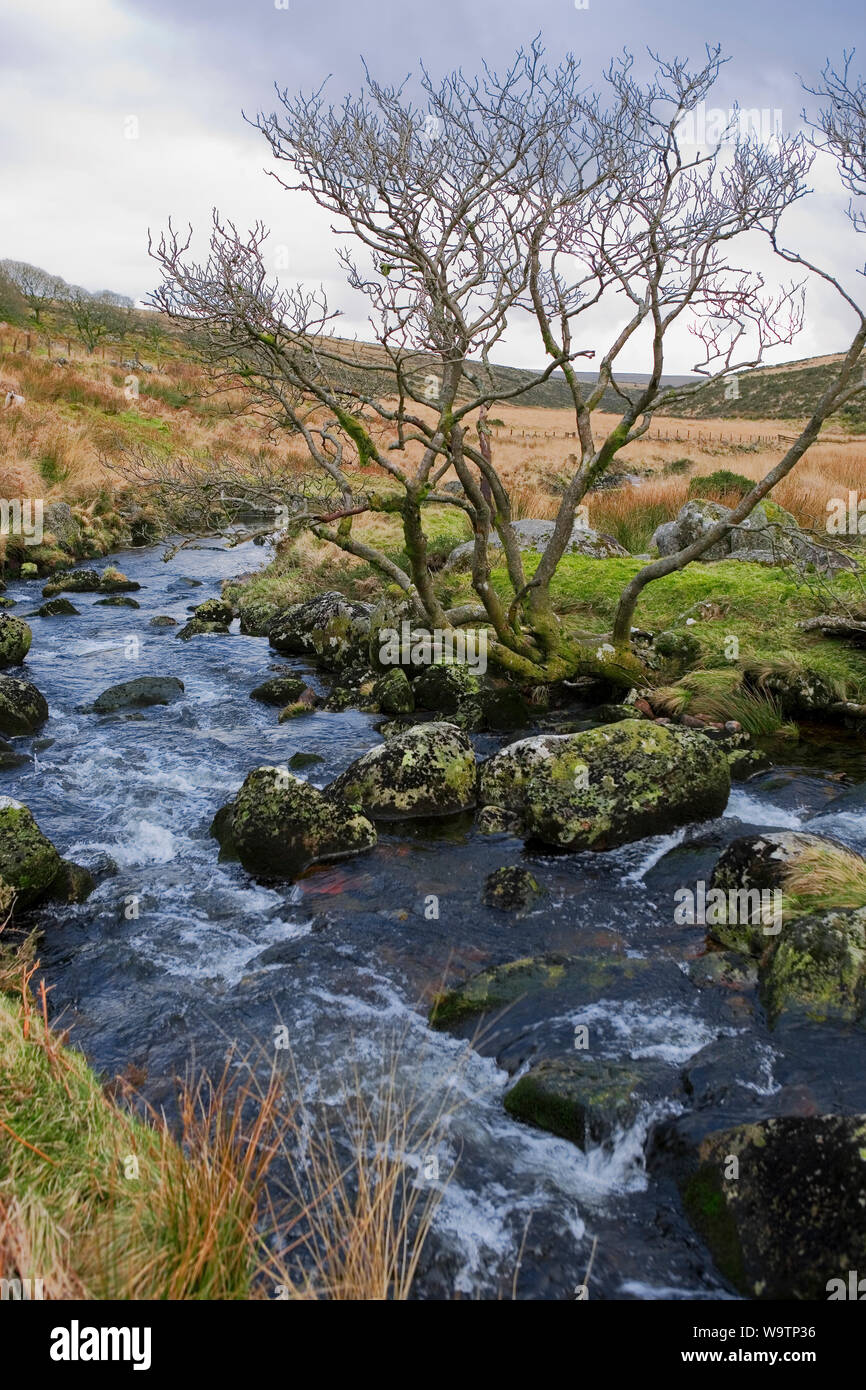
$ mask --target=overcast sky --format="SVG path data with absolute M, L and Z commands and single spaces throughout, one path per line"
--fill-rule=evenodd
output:
M 803 101 L 798 75 L 814 79 L 825 61 L 856 45 L 864 29 L 862 0 L 833 0 L 820 6 L 800 0 L 661 0 L 592 0 L 581 10 L 567 0 L 274 0 L 0 0 L 0 255 L 29 260 L 91 289 L 110 288 L 142 298 L 157 279 L 147 252 L 147 231 L 163 227 L 168 217 L 206 230 L 213 205 L 244 227 L 258 217 L 272 228 L 272 247 L 289 247 L 291 280 L 325 281 L 332 302 L 350 309 L 343 331 L 369 336 L 357 309 L 343 292 L 327 218 L 299 195 L 283 192 L 264 172 L 270 154 L 262 136 L 245 124 L 241 114 L 273 109 L 273 82 L 292 90 L 316 88 L 330 73 L 334 100 L 359 87 L 362 54 L 383 80 L 400 80 L 423 60 L 435 76 L 459 64 L 472 73 L 483 59 L 499 67 L 539 30 L 553 60 L 572 50 L 592 80 L 624 45 L 645 59 L 646 49 L 700 59 L 704 44 L 720 42 L 731 58 L 718 87 L 718 105 L 781 111 L 785 127 L 797 126 Z M 814 198 L 791 215 L 787 241 L 819 259 L 855 288 L 864 250 L 843 219 L 845 200 L 828 168 L 814 169 Z M 782 358 L 840 349 L 852 322 L 830 293 L 818 289 L 810 295 L 806 330 Z M 528 325 L 515 325 L 498 359 L 524 366 L 539 362 L 536 340 Z M 667 369 L 685 372 L 692 367 L 688 341 L 681 337 Z M 636 355 L 622 365 L 639 372 L 645 365 Z

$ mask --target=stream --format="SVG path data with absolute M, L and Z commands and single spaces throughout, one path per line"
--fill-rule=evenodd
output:
M 298 1088 L 324 1106 L 337 1105 L 348 1077 L 374 1093 L 388 1067 L 424 1104 L 450 1111 L 438 1156 L 441 1175 L 456 1167 L 444 1189 L 414 1291 L 419 1298 L 571 1299 L 583 1281 L 594 1240 L 591 1297 L 611 1299 L 734 1298 L 686 1220 L 665 1163 L 645 1163 L 648 1134 L 662 1155 L 676 1132 L 702 1133 L 766 1115 L 866 1110 L 866 1034 L 841 1024 L 769 1030 L 752 989 L 696 985 L 688 964 L 704 950 L 704 930 L 674 925 L 674 891 L 709 875 L 723 845 L 753 828 L 807 828 L 866 851 L 866 749 L 839 733 L 790 744 L 790 761 L 735 787 L 723 818 L 602 854 L 534 854 L 508 836 L 483 837 L 466 821 L 381 833 L 375 851 L 317 869 L 295 884 L 258 884 L 238 863 L 220 862 L 210 820 L 257 764 L 284 764 L 298 751 L 322 757 L 300 774 L 322 787 L 377 741 L 381 716 L 318 711 L 280 726 L 276 710 L 248 697 L 274 671 L 299 670 L 319 692 L 328 686 L 305 660 L 279 658 L 264 639 L 233 634 L 177 640 L 177 629 L 148 626 L 157 613 L 185 621 L 192 606 L 219 594 L 221 580 L 264 563 L 266 550 L 201 542 L 164 561 L 162 547 L 135 549 L 111 558 L 140 588 L 137 609 L 95 606 L 96 594 L 70 594 L 81 616 L 27 617 L 41 602 L 41 581 L 10 581 L 8 593 L 34 632 L 25 671 L 47 698 L 52 716 L 38 736 L 12 740 L 29 760 L 2 773 L 2 792 L 24 802 L 63 855 L 94 869 L 98 886 L 86 904 L 41 909 L 42 963 L 54 1014 L 97 1071 L 110 1077 L 134 1066 L 147 1101 L 170 1109 L 177 1076 L 194 1066 L 219 1074 L 229 1046 L 268 1051 L 277 1024 L 287 1026 Z M 552 1045 L 565 1046 L 578 1018 L 591 1024 L 601 1056 L 654 1058 L 669 1068 L 671 1087 L 612 1142 L 589 1151 L 510 1119 L 501 1101 L 514 1073 Z M 431 991 L 489 966 L 544 952 L 609 952 L 645 965 L 601 997 L 559 996 L 521 1003 L 470 1045 L 476 1025 L 438 1033 L 426 1023 Z M 170 706 L 106 715 L 78 712 L 105 688 L 138 675 L 173 675 L 185 682 L 185 696 Z M 482 906 L 483 879 L 496 867 L 521 863 L 529 865 L 548 896 L 524 917 Z M 511 740 L 504 736 L 474 736 L 479 758 Z M 425 1154 L 405 1156 L 424 1182 Z M 426 912 L 432 894 L 439 900 L 438 919 Z M 693 1066 L 689 1090 L 679 1078 Z

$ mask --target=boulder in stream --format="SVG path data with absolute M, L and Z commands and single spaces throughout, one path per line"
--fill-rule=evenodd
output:
M 170 704 L 184 693 L 184 683 L 175 677 L 144 676 L 116 685 L 102 692 L 86 712 L 108 713 L 127 708 L 137 708 Z
M 7 675 L 0 675 L 0 733 L 10 735 L 33 733 L 37 729 L 49 718 L 48 702 L 34 684 L 24 679 Z
M 19 619 L 0 611 L 0 668 L 5 668 L 21 664 L 29 651 L 32 640 L 32 632 L 29 626 Z
M 687 1215 L 710 1250 L 721 1273 L 748 1299 L 823 1300 L 847 1297 L 848 1271 L 866 1271 L 866 1116 L 825 1115 L 776 1117 L 705 1135 L 680 1186 Z
M 345 858 L 373 847 L 377 839 L 375 828 L 365 817 L 333 795 L 326 794 L 292 775 L 284 768 L 264 766 L 249 773 L 234 800 L 218 812 L 210 831 L 220 842 L 223 852 L 235 855 L 250 872 L 270 876 L 294 878 L 315 864 Z
M 282 654 L 314 656 L 330 669 L 336 669 L 366 660 L 369 637 L 371 609 L 368 605 L 351 601 L 335 591 L 325 593 L 305 602 L 293 605 L 281 614 L 269 629 L 269 644 Z
M 700 733 L 676 726 L 665 726 L 642 720 L 627 720 L 570 735 L 540 735 L 512 743 L 482 765 L 479 782 L 479 804 L 517 816 L 523 837 L 559 848 L 603 850 L 650 835 L 664 834 L 683 824 L 714 818 L 724 810 L 730 791 L 730 772 L 725 753 Z
M 457 814 L 475 805 L 476 766 L 473 749 L 466 735 L 451 723 L 418 724 L 364 754 L 330 785 L 328 793 L 356 806 L 373 819 L 423 818 Z

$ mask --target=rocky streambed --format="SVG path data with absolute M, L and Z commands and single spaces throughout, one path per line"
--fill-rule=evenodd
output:
M 417 1105 L 446 1116 L 436 1151 L 404 1154 L 416 1181 L 444 1187 L 415 1291 L 422 1297 L 574 1298 L 592 1258 L 591 1298 L 826 1297 L 826 1284 L 866 1257 L 863 1195 L 866 1034 L 863 1030 L 864 913 L 797 910 L 780 932 L 680 912 L 684 889 L 776 891 L 788 866 L 846 846 L 855 853 L 833 870 L 849 885 L 866 850 L 866 746 L 841 730 L 792 745 L 786 759 L 730 785 L 742 745 L 578 700 L 560 712 L 517 708 L 509 694 L 436 672 L 349 674 L 370 621 L 358 605 L 330 605 L 281 623 L 269 614 L 270 637 L 244 634 L 219 601 L 220 582 L 253 562 L 254 549 L 199 545 L 164 563 L 159 548 L 114 557 L 131 588 L 74 592 L 45 612 L 41 580 L 9 584 L 10 614 L 26 616 L 34 637 L 24 665 L 8 667 L 6 679 L 33 681 L 50 712 L 31 732 L 10 729 L 0 792 L 28 807 L 45 837 L 96 883 L 33 898 L 53 1008 L 98 1071 L 131 1075 L 148 1101 L 171 1108 L 176 1076 L 193 1066 L 220 1072 L 229 1048 L 271 1059 L 278 1029 L 291 1043 L 287 1085 L 329 1115 L 350 1085 L 374 1100 L 389 1070 Z

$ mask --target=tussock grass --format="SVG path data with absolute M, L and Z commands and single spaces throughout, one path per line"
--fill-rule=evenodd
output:
M 866 905 L 866 861 L 859 855 L 840 845 L 828 842 L 820 845 L 805 845 L 784 869 L 783 876 L 783 888 L 785 907 L 790 911 L 800 913 L 860 907 Z
M 423 1163 L 439 1149 L 447 1123 L 446 1107 L 405 1089 L 398 1079 L 398 1047 L 385 1056 L 378 1094 L 364 1096 L 359 1077 L 349 1072 L 344 1092 L 327 1104 L 287 1103 L 285 1077 L 273 1066 L 231 1056 L 216 1083 L 205 1077 L 178 1086 L 178 1121 L 173 1131 L 152 1109 L 132 1111 L 132 1083 L 120 1079 L 107 1089 L 48 1022 L 44 985 L 37 1002 L 29 987 L 37 966 L 30 937 L 16 949 L 7 944 L 0 953 L 1 984 L 0 1017 L 0 1279 L 42 1280 L 45 1298 L 227 1300 L 279 1296 L 294 1299 L 407 1299 L 434 1215 L 451 1172 L 423 1181 Z M 303 1090 L 290 1067 L 293 1096 Z M 289 1180 L 275 1181 L 275 1164 Z

